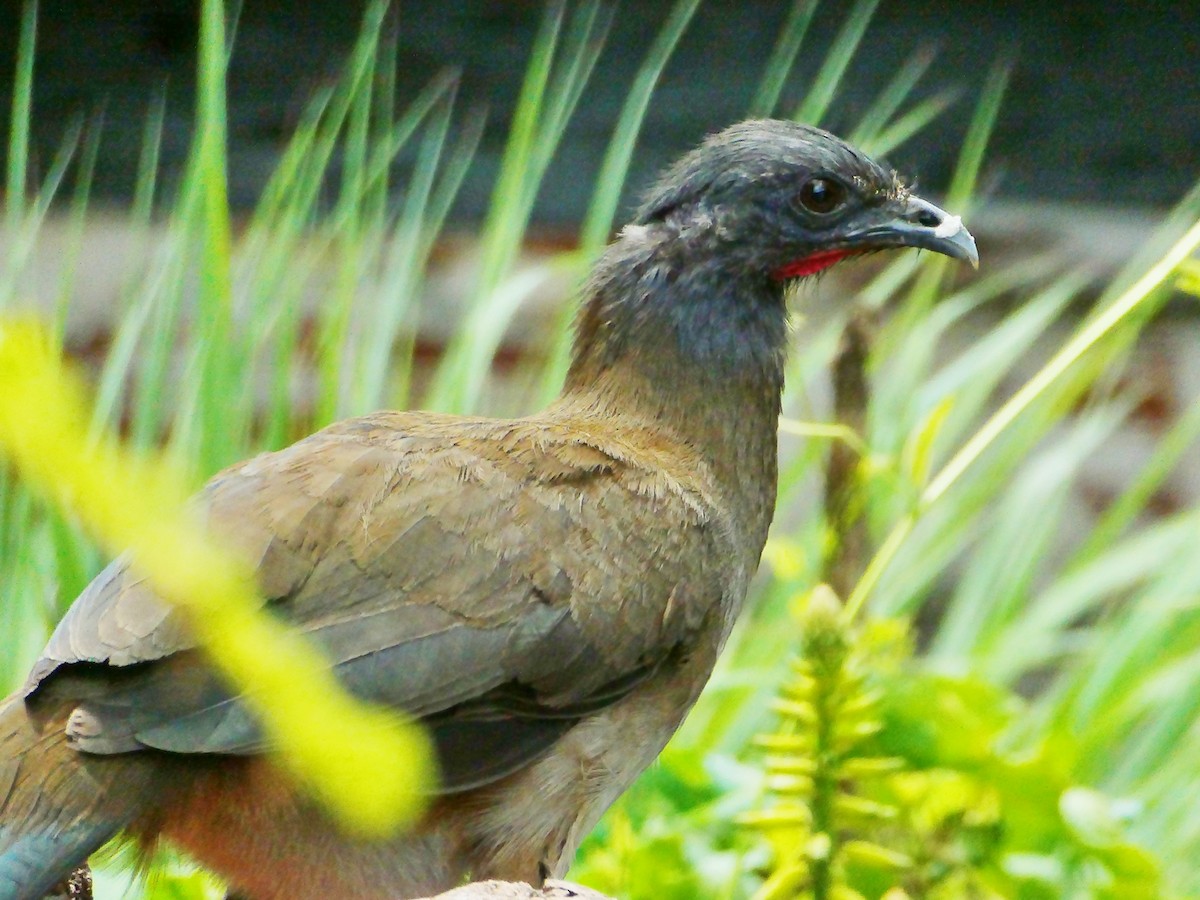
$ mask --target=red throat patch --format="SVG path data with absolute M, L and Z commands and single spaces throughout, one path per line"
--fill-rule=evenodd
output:
M 852 255 L 857 251 L 842 249 L 821 251 L 779 268 L 772 273 L 773 277 L 778 280 L 810 276 L 835 264 L 848 256 Z

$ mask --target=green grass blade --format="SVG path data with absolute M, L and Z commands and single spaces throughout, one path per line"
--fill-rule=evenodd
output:
M 232 233 L 228 199 L 226 161 L 226 79 L 228 52 L 225 36 L 225 14 L 222 0 L 203 0 L 201 11 L 197 83 L 196 142 L 185 179 L 197 185 L 199 202 L 193 223 L 199 234 L 199 277 L 194 368 L 187 383 L 193 386 L 183 408 L 194 405 L 192 413 L 177 418 L 172 443 L 199 472 L 208 474 L 235 460 L 235 448 L 246 427 L 243 413 L 231 409 L 230 398 L 239 395 L 238 352 L 228 352 L 234 341 L 232 305 L 231 255 Z
M 702 0 L 677 0 L 643 60 L 631 88 L 627 93 L 604 155 L 580 233 L 579 263 L 589 262 L 601 252 L 612 231 L 635 147 L 650 99 L 665 67 Z M 567 369 L 572 335 L 570 324 L 574 315 L 574 304 L 565 304 L 554 332 L 555 337 L 546 366 L 540 378 L 540 400 L 545 403 L 559 390 Z
M 1196 222 L 1169 250 L 1166 254 L 1126 291 L 1083 327 L 960 448 L 926 488 L 921 497 L 921 508 L 926 509 L 938 502 L 1016 420 L 1059 383 L 1060 379 L 1111 331 L 1151 300 L 1158 289 L 1200 245 L 1200 222 Z M 847 603 L 847 613 L 854 616 L 874 587 L 880 576 L 916 523 L 915 515 L 907 515 L 899 521 L 873 560 Z
M 580 243 L 585 256 L 592 257 L 602 249 L 614 227 L 617 209 L 632 157 L 651 97 L 660 78 L 680 39 L 692 20 L 701 0 L 677 0 L 643 60 L 623 105 L 604 155 L 581 231 Z
M 827 52 L 820 70 L 806 93 L 805 98 L 793 113 L 792 118 L 798 121 L 818 125 L 822 124 L 847 68 L 854 56 L 878 5 L 878 0 L 856 0 Z
M 1122 534 L 1145 509 L 1170 474 L 1184 458 L 1184 454 L 1200 441 L 1200 401 L 1197 401 L 1178 419 L 1157 446 L 1150 459 L 1135 475 L 1132 481 L 1119 497 L 1104 510 L 1100 518 L 1067 565 L 1068 568 L 1100 555 Z
M 933 367 L 950 329 L 966 327 L 962 321 L 974 313 L 979 321 L 981 308 L 1008 293 L 1030 290 L 1057 270 L 1057 261 L 1032 261 L 1021 266 L 989 273 L 941 300 L 922 319 L 919 328 L 905 327 L 898 317 L 884 326 L 872 357 L 876 371 L 870 415 L 871 440 L 877 451 L 894 455 L 903 444 L 913 423 L 949 397 L 955 404 L 939 444 L 957 436 L 964 426 L 974 422 L 980 403 L 990 398 L 990 391 L 1038 336 L 1038 328 L 1048 326 L 1072 297 L 1071 285 L 1058 282 L 990 326 L 983 340 L 942 364 L 935 373 Z M 986 357 L 988 366 L 977 364 Z
M 868 154 L 883 154 L 875 145 L 877 138 L 911 94 L 936 57 L 936 50 L 930 46 L 923 46 L 911 54 L 892 76 L 888 83 L 871 104 L 848 136 L 848 140 Z
M 935 503 L 999 435 L 1105 336 L 1149 299 L 1159 286 L 1173 274 L 1181 262 L 1192 254 L 1200 244 L 1200 222 L 1196 223 L 1171 249 L 1168 253 L 1126 292 L 1083 328 L 1055 354 L 1039 372 L 1005 403 L 975 436 L 969 440 L 927 488 L 922 501 L 927 504 Z
M 155 93 L 143 126 L 133 198 L 130 207 L 130 218 L 135 226 L 148 225 L 152 220 L 161 154 L 166 102 L 165 90 Z
M 535 41 L 484 230 L 478 279 L 463 327 L 453 335 L 433 377 L 425 405 L 450 411 L 465 411 L 474 407 L 491 366 L 491 361 L 512 316 L 530 289 L 539 284 L 546 273 L 528 273 L 506 280 L 519 251 L 539 185 L 598 56 L 608 24 L 599 20 L 596 3 L 586 3 L 576 11 L 563 52 L 559 52 L 564 13 L 562 3 L 549 6 Z M 562 73 L 563 81 L 548 89 L 552 70 Z M 567 57 L 557 68 L 554 61 L 560 54 Z
M 479 111 L 469 116 L 465 130 L 459 137 L 447 160 L 442 166 L 440 176 L 423 213 L 419 258 L 423 266 L 427 264 L 434 247 L 435 240 L 441 234 L 452 205 L 474 159 L 484 132 L 485 116 Z M 413 371 L 416 328 L 415 321 L 398 335 L 399 345 L 393 354 L 392 377 L 389 395 L 380 400 L 381 405 L 403 408 L 409 406 Z M 395 296 L 403 296 L 410 309 L 420 288 L 406 264 L 395 264 L 391 267 L 397 274 L 393 280 L 398 285 L 388 292 Z M 401 224 L 401 234 L 406 226 Z
M 994 128 L 1010 80 L 1012 67 L 1010 63 L 1002 60 L 994 65 L 989 71 L 962 145 L 952 179 L 945 196 L 945 203 L 952 209 L 968 209 Z
M 74 117 L 70 122 L 42 182 L 32 200 L 24 201 L 25 207 L 23 214 L 17 217 L 17 226 L 11 232 L 3 263 L 0 267 L 0 297 L 16 295 L 26 267 L 33 253 L 40 230 L 50 211 L 51 205 L 60 190 L 78 150 L 83 132 L 82 118 Z
M 316 407 L 316 422 L 323 425 L 348 413 L 349 370 L 346 364 L 355 358 L 349 347 L 351 315 L 360 286 L 360 274 L 367 269 L 374 243 L 366 240 L 364 205 L 366 199 L 367 159 L 370 148 L 370 123 L 375 100 L 373 96 L 375 66 L 386 3 L 376 0 L 368 6 L 359 40 L 352 56 L 345 138 L 342 142 L 342 181 L 334 217 L 338 224 L 333 231 L 337 263 L 334 285 L 319 307 L 317 350 L 318 387 Z
M 436 409 L 459 410 L 478 389 L 490 360 L 482 361 L 481 347 L 499 340 L 498 336 L 480 334 L 477 309 L 496 286 L 503 271 L 514 257 L 523 225 L 519 204 L 527 189 L 524 185 L 538 132 L 538 121 L 543 112 L 547 87 L 563 24 L 565 5 L 559 2 L 548 5 L 535 38 L 491 201 L 483 237 L 483 259 L 478 277 L 475 302 L 468 312 L 468 324 L 452 338 L 437 369 L 425 403 Z
M 397 108 L 397 72 L 399 63 L 397 8 L 389 5 L 385 11 L 387 17 L 380 25 L 381 32 L 374 69 L 375 74 L 369 138 L 371 159 L 376 159 L 385 148 L 387 135 Z M 372 170 L 368 172 L 367 197 L 365 201 L 365 217 L 376 227 L 382 227 L 387 220 L 391 197 L 391 166 L 386 166 L 378 175 Z
M 1023 466 L 989 515 L 981 540 L 965 562 L 964 571 L 945 615 L 939 625 L 930 653 L 935 660 L 962 662 L 969 658 L 984 659 L 1006 625 L 1020 612 L 1062 526 L 1062 520 L 1074 478 L 1082 464 L 1103 445 L 1119 424 L 1120 418 L 1112 412 L 1092 416 L 1056 439 L 1052 446 Z
M 32 112 L 33 79 L 38 11 L 38 0 L 26 0 L 21 19 L 11 106 L 5 205 L 10 233 L 16 233 L 25 211 Z
M 913 395 L 919 408 L 931 408 L 945 398 L 953 398 L 953 405 L 939 439 L 939 446 L 962 438 L 971 424 L 976 423 L 1004 380 L 1012 376 L 1014 367 L 1031 352 L 1038 339 L 1061 318 L 1064 312 L 1091 280 L 1085 273 L 1068 273 L 1051 283 L 994 325 L 955 358 L 944 365 L 920 386 L 912 385 Z M 939 303 L 931 314 L 931 319 L 943 304 Z M 997 280 L 1003 282 L 1003 272 Z
M 749 107 L 748 114 L 751 118 L 772 116 L 779 104 L 779 99 L 797 57 L 818 4 L 818 0 L 794 0 L 769 57 L 762 77 Z
M 530 149 L 528 169 L 520 179 L 519 209 L 523 210 L 527 220 L 540 189 L 544 174 L 552 161 L 562 134 L 581 97 L 601 52 L 611 23 L 611 12 L 600 15 L 603 7 L 594 3 L 587 3 L 580 6 L 570 21 L 559 52 L 554 55 L 554 65 L 545 91 L 543 107 L 537 119 L 537 137 Z
M 120 314 L 116 321 L 112 337 L 97 384 L 92 414 L 91 433 L 93 437 L 106 428 L 114 427 L 128 386 L 132 381 L 135 354 L 149 318 L 151 291 L 146 290 L 149 264 L 132 268 L 122 287 Z M 154 99 L 144 124 L 133 200 L 130 211 L 130 228 L 134 234 L 149 235 L 152 223 L 165 111 L 165 95 L 160 91 Z
M 453 102 L 448 100 L 434 117 L 422 141 L 416 165 L 407 186 L 404 205 L 393 251 L 396 255 L 391 264 L 394 272 L 398 267 L 405 277 L 405 282 L 398 284 L 393 280 L 386 295 L 381 291 L 378 302 L 379 311 L 372 316 L 357 355 L 357 375 L 351 387 L 355 394 L 351 405 L 353 412 L 360 414 L 382 406 L 386 396 L 393 345 L 426 261 L 423 251 L 427 245 L 422 239 L 430 197 L 433 191 L 449 130 Z
M 993 131 L 1010 77 L 1010 66 L 1002 62 L 993 66 L 989 72 L 970 121 L 944 201 L 946 208 L 961 214 L 969 212 L 969 201 L 977 183 L 987 145 Z M 936 301 L 944 283 L 950 260 L 942 255 L 930 255 L 904 303 L 903 314 L 907 327 L 912 327 Z
M 1026 671 L 1056 662 L 1064 650 L 1063 636 L 1073 623 L 1095 616 L 1105 605 L 1131 593 L 1182 554 L 1190 552 L 1196 530 L 1194 518 L 1185 517 L 1153 525 L 1106 549 L 1105 553 L 1067 570 L 1037 596 L 1024 612 L 1008 626 L 991 654 L 990 670 L 1001 683 L 1012 683 Z
M 71 200 L 65 249 L 56 294 L 56 300 L 52 326 L 56 334 L 61 336 L 65 331 L 68 308 L 74 292 L 76 275 L 83 242 L 94 174 L 98 155 L 103 122 L 103 116 L 97 116 L 91 127 L 86 130 L 75 171 L 75 182 Z
M 962 92 L 956 89 L 945 89 L 920 102 L 878 132 L 874 139 L 864 147 L 864 151 L 877 156 L 885 156 L 891 153 L 924 129 L 958 100 Z

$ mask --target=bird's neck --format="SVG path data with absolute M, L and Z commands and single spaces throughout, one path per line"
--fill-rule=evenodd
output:
M 760 549 L 774 508 L 777 480 L 777 425 L 782 387 L 787 326 L 783 287 L 769 278 L 757 278 L 713 263 L 713 254 L 681 252 L 676 243 L 625 239 L 610 247 L 588 284 L 578 322 L 574 354 L 564 390 L 563 403 L 589 405 L 665 430 L 702 455 L 753 543 Z

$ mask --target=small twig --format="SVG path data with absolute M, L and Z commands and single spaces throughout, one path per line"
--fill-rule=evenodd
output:
M 824 562 L 824 579 L 841 598 L 847 596 L 858 580 L 871 555 L 870 537 L 866 519 L 861 474 L 862 452 L 845 440 L 832 443 L 826 470 L 824 508 L 831 539 Z M 839 427 L 851 434 L 865 434 L 867 410 L 870 398 L 870 386 L 867 373 L 872 327 L 868 312 L 860 312 L 851 317 L 845 328 L 833 367 L 834 415 Z
M 45 895 L 44 900 L 93 900 L 93 885 L 91 871 L 86 863 L 72 872 L 70 876 L 55 886 L 49 893 Z

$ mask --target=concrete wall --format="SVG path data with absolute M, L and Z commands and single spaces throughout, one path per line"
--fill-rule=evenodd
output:
M 989 155 L 989 187 L 999 198 L 1160 208 L 1173 203 L 1200 175 L 1200 4 L 1061 0 L 1055 3 L 958 0 L 883 0 L 826 124 L 835 130 L 851 125 L 901 62 L 921 46 L 939 51 L 917 97 L 949 87 L 962 87 L 965 99 L 944 120 L 895 154 L 894 163 L 936 191 L 948 177 L 969 110 L 989 64 L 1002 57 L 1015 59 L 1013 80 Z M 35 101 L 38 159 L 44 168 L 71 117 L 105 111 L 99 192 L 119 201 L 130 193 L 144 116 L 155 93 L 166 89 L 168 117 L 164 160 L 168 173 L 178 171 L 188 142 L 196 23 L 194 0 L 48 0 L 42 3 Z M 307 97 L 338 69 L 355 34 L 363 0 L 243 0 L 231 76 L 231 176 L 235 203 L 251 204 Z M 478 163 L 464 191 L 458 215 L 470 221 L 481 214 L 542 5 L 538 0 L 402 0 L 396 11 L 400 101 L 410 97 L 437 72 L 451 65 L 462 68 L 461 111 L 474 115 L 486 107 L 490 123 Z M 791 4 L 785 0 L 705 0 L 663 79 L 647 120 L 632 181 L 636 185 L 698 137 L 743 116 L 776 33 Z M 642 0 L 617 6 L 609 41 L 543 194 L 536 218 L 551 227 L 576 222 L 605 141 L 634 71 L 669 9 L 668 0 Z M 804 94 L 816 64 L 845 18 L 849 2 L 826 2 L 818 8 L 799 67 L 785 93 L 788 109 Z M 0 93 L 10 87 L 20 1 L 0 0 Z

